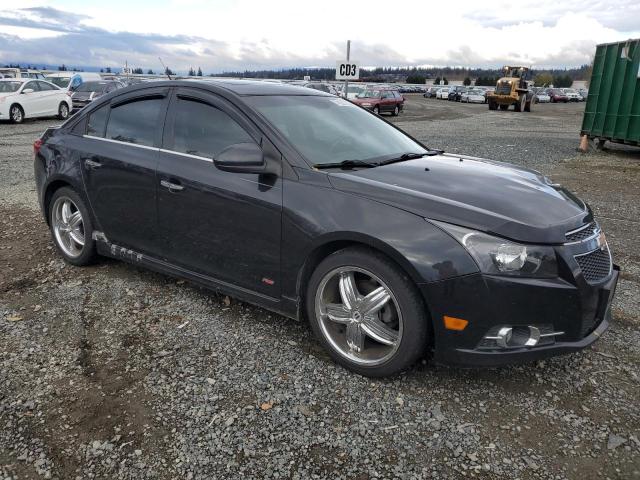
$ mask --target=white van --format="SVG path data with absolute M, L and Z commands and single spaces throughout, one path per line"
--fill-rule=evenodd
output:
M 43 73 L 38 70 L 27 69 L 21 68 L 0 68 L 0 78 L 23 79 L 31 78 L 34 79 L 44 79 Z
M 101 76 L 97 73 L 93 72 L 72 72 L 66 71 L 64 72 L 59 72 L 48 74 L 45 79 L 63 89 L 70 91 L 78 87 L 82 83 L 90 81 L 98 81 L 102 80 Z

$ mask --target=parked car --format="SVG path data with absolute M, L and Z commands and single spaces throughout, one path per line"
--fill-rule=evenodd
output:
M 556 88 L 549 88 L 551 89 L 547 89 L 546 93 L 548 94 L 550 98 L 552 103 L 556 103 L 560 102 L 567 103 L 569 100 L 565 93 L 560 89 Z
M 367 90 L 367 86 L 363 84 L 351 84 L 351 82 L 348 86 L 347 95 L 347 99 L 351 100 L 355 98 L 360 94 Z
M 77 110 L 82 108 L 94 100 L 102 95 L 109 93 L 118 89 L 123 88 L 123 86 L 119 81 L 109 80 L 102 80 L 98 81 L 90 81 L 81 83 L 79 86 L 75 88 L 71 95 L 73 102 L 73 109 Z
M 449 92 L 447 99 L 450 101 L 455 101 L 459 102 L 461 98 L 462 93 L 463 93 L 469 88 L 461 85 L 458 85 L 450 87 Z
M 59 128 L 50 128 L 34 143 L 36 192 L 57 252 L 71 265 L 84 266 L 101 254 L 183 278 L 296 319 L 306 318 L 322 345 L 337 362 L 363 375 L 382 376 L 400 372 L 431 351 L 435 361 L 456 365 L 485 366 L 540 359 L 586 348 L 602 336 L 610 323 L 610 308 L 620 270 L 612 262 L 605 236 L 587 204 L 537 172 L 512 165 L 429 149 L 388 123 L 342 99 L 318 91 L 301 96 L 297 87 L 259 82 L 217 80 L 208 82 L 170 81 L 143 84 L 102 96 Z
M 450 92 L 450 88 L 448 87 L 443 87 L 445 88 L 440 88 L 436 93 L 436 99 L 440 99 L 447 100 Z
M 470 103 L 486 103 L 486 98 L 485 91 L 477 89 L 472 89 L 462 93 L 460 99 L 461 102 Z
M 43 73 L 38 70 L 19 68 L 0 68 L 0 78 L 29 79 L 44 79 Z
M 568 99 L 568 101 L 573 102 L 580 102 L 584 100 L 577 90 L 570 88 L 563 88 L 565 89 L 561 89 Z
M 45 80 L 50 82 L 65 90 L 71 91 L 76 88 L 81 84 L 88 81 L 101 81 L 102 79 L 98 73 L 90 72 L 67 72 L 58 72 L 46 75 Z
M 356 96 L 353 100 L 354 103 L 360 106 L 370 110 L 377 114 L 390 113 L 394 116 L 397 116 L 402 111 L 404 104 L 404 98 L 397 90 L 369 88 L 362 93 Z
M 41 80 L 31 80 L 26 78 L 18 79 L 0 79 L 0 120 L 8 120 L 14 123 L 21 123 L 28 118 L 46 117 L 55 116 L 63 120 L 68 118 L 72 103 L 68 93 L 49 82 Z
M 535 96 L 534 97 L 534 102 L 537 103 L 548 103 L 552 100 L 548 93 L 546 89 L 536 88 L 538 89 L 532 89 L 533 92 Z
M 579 89 L 578 92 L 581 96 L 583 99 L 583 101 L 586 101 L 588 97 L 588 90 L 583 88 L 581 89 Z
M 430 86 L 432 87 L 428 87 L 423 95 L 426 98 L 435 98 L 437 91 L 442 87 L 438 86 Z
M 327 83 L 319 82 L 309 82 L 302 85 L 302 86 L 324 92 L 334 95 L 338 96 L 339 92 L 335 86 L 331 84 Z

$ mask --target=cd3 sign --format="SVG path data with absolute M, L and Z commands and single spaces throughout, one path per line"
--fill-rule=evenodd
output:
M 359 62 L 353 61 L 336 61 L 336 69 L 335 80 L 359 80 Z

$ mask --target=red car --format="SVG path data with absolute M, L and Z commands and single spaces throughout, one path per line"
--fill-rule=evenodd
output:
M 403 108 L 405 98 L 396 90 L 376 88 L 367 88 L 365 91 L 357 95 L 352 101 L 358 105 L 373 111 L 376 115 L 385 112 L 391 113 L 393 116 L 397 116 Z
M 565 93 L 561 90 L 559 89 L 549 89 L 548 88 L 547 93 L 550 97 L 550 101 L 553 103 L 561 102 L 566 103 L 570 100 L 569 99 Z

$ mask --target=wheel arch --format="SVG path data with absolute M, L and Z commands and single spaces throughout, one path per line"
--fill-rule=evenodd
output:
M 23 119 L 25 119 L 28 117 L 24 108 L 18 101 L 13 101 L 15 102 L 12 102 L 9 108 L 9 119 L 11 115 L 11 109 L 15 106 L 19 107 L 21 110 L 23 114 Z
M 86 199 L 86 196 L 80 186 L 70 178 L 58 176 L 48 181 L 43 190 L 42 199 L 42 209 L 48 226 L 49 224 L 49 211 L 50 203 L 54 193 L 61 188 L 68 187 L 75 191 L 85 202 L 92 218 L 90 219 L 95 223 L 95 217 Z
M 300 305 L 304 304 L 307 286 L 312 274 L 323 259 L 340 250 L 351 247 L 362 247 L 384 255 L 402 270 L 416 286 L 423 281 L 419 273 L 403 255 L 390 245 L 375 238 L 364 234 L 353 232 L 341 232 L 324 236 L 317 240 L 306 256 L 303 264 L 299 271 L 296 286 L 297 295 L 300 300 Z

